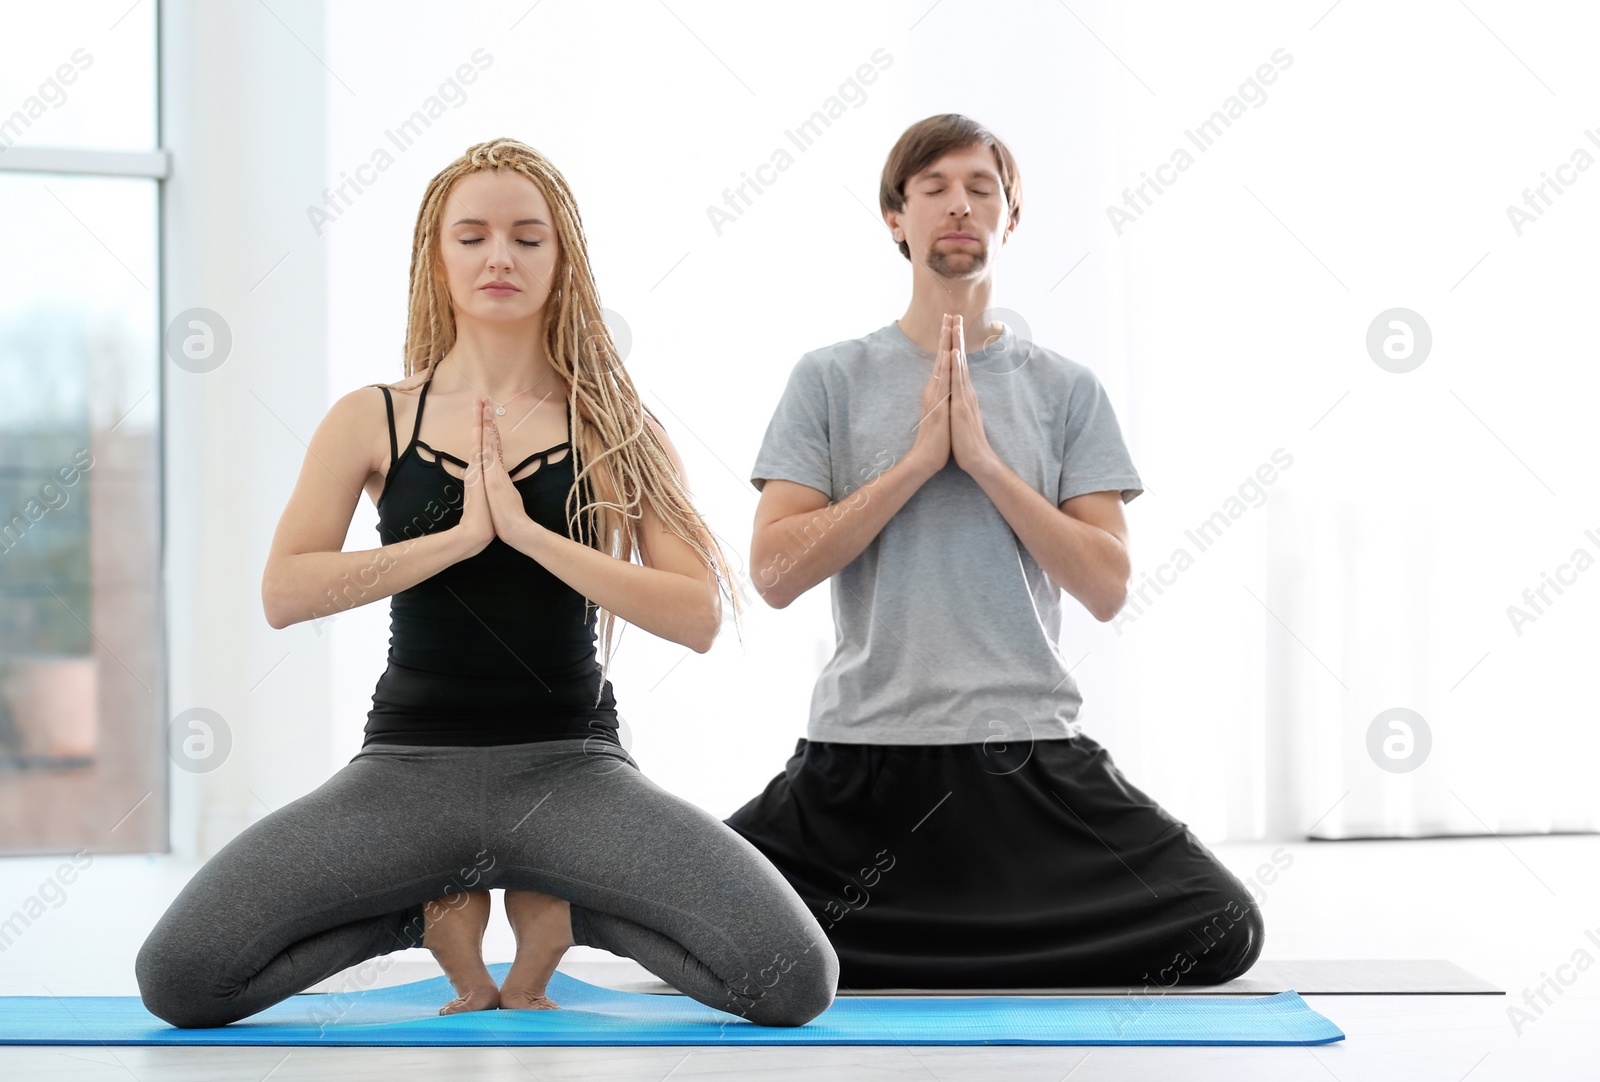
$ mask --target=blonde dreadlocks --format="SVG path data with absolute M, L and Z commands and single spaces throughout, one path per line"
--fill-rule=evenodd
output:
M 543 154 L 515 140 L 501 138 L 473 146 L 429 181 L 418 215 L 411 258 L 408 317 L 404 349 L 405 376 L 432 369 L 456 343 L 456 323 L 440 264 L 441 220 L 446 200 L 461 179 L 476 172 L 508 169 L 528 178 L 539 188 L 552 212 L 558 255 L 555 278 L 544 315 L 545 348 L 551 366 L 570 388 L 568 404 L 576 477 L 566 501 L 568 529 L 593 547 L 629 562 L 638 548 L 642 501 L 646 499 L 672 533 L 690 544 L 716 576 L 719 588 L 733 603 L 736 625 L 741 611 L 733 575 L 715 536 L 690 502 L 663 444 L 645 421 L 660 422 L 642 402 L 602 318 L 579 211 L 565 178 Z M 587 506 L 587 529 L 578 520 L 580 487 L 591 470 L 599 472 L 622 502 L 595 500 Z M 605 610 L 601 628 L 605 652 L 601 681 L 612 652 L 614 614 Z

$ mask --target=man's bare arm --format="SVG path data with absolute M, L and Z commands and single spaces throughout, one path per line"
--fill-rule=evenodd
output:
M 946 317 L 940 347 L 921 397 L 912 446 L 899 461 L 838 503 L 830 504 L 828 494 L 809 486 L 780 479 L 766 479 L 756 514 L 751 553 L 752 579 L 764 600 L 779 609 L 854 560 L 881 531 L 887 522 L 927 480 L 944 468 L 950 458 L 951 319 Z
M 933 473 L 920 459 L 909 455 L 842 500 L 830 504 L 827 494 L 809 486 L 780 479 L 767 479 L 757 508 L 751 555 L 751 575 L 759 594 L 773 608 L 784 608 L 797 597 L 853 561 L 881 531 L 885 525 Z
M 1058 509 L 997 457 L 974 477 L 1026 548 L 1047 574 L 1102 622 L 1112 620 L 1125 603 L 1131 568 L 1120 490 L 1086 493 L 1063 501 Z

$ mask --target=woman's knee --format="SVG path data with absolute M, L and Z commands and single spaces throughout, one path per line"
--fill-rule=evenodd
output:
M 226 997 L 216 995 L 206 977 L 205 962 L 175 938 L 162 935 L 158 928 L 146 939 L 135 958 L 135 975 L 142 1002 L 151 1014 L 177 1028 L 208 1028 L 226 1025 L 238 1019 Z
M 750 976 L 754 979 L 742 982 L 745 990 L 740 999 L 748 1005 L 733 1011 L 757 1026 L 794 1027 L 803 1025 L 820 1015 L 834 1002 L 838 988 L 839 962 L 831 945 L 825 939 L 806 950 L 797 961 L 780 954 L 773 955 L 773 961 Z

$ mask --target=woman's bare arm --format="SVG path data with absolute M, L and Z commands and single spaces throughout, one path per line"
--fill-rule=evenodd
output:
M 327 616 L 396 594 L 486 547 L 458 528 L 420 535 L 379 548 L 341 552 L 362 489 L 383 461 L 374 450 L 385 446 L 385 415 L 381 389 L 365 386 L 337 400 L 313 435 L 297 482 L 274 536 L 262 580 L 262 596 L 267 622 L 275 628 Z
M 710 649 L 720 628 L 722 609 L 715 574 L 689 544 L 672 533 L 645 500 L 639 528 L 642 567 L 580 543 L 529 521 L 508 544 L 534 559 L 576 591 L 631 624 L 702 653 Z M 686 474 L 679 454 L 660 426 L 647 419 L 663 444 L 686 491 Z M 599 499 L 614 499 L 605 480 L 597 480 L 594 490 Z

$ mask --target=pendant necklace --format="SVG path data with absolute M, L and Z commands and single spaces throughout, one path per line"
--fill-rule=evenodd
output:
M 497 416 L 504 416 L 506 412 L 505 404 L 495 403 L 492 397 L 486 395 L 495 406 L 495 412 Z M 506 400 L 507 404 L 533 388 L 524 388 L 524 391 L 519 392 L 510 399 Z

